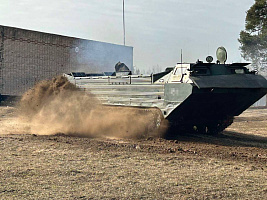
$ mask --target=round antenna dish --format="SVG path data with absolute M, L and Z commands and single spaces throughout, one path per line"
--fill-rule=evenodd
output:
M 207 56 L 206 59 L 207 62 L 210 63 L 213 61 L 213 57 L 211 56 Z
M 225 48 L 223 47 L 219 47 L 216 52 L 217 60 L 221 63 L 225 63 L 227 59 L 227 52 Z

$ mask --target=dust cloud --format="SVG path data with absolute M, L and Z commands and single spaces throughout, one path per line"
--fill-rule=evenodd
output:
M 78 89 L 63 76 L 58 76 L 58 77 L 38 83 L 36 86 L 25 93 L 22 98 L 19 105 L 20 117 L 29 124 L 30 128 L 32 134 L 47 135 L 59 134 L 60 133 L 73 136 L 90 137 L 108 137 L 131 138 L 155 137 L 163 136 L 166 125 L 162 126 L 163 123 L 166 124 L 160 110 L 155 108 L 142 109 L 127 107 L 105 106 L 93 95 L 88 92 L 82 91 Z

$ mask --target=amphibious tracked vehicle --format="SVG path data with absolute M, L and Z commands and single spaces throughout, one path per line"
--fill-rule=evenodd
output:
M 172 132 L 181 132 L 185 133 L 192 132 L 214 134 L 221 132 L 232 123 L 234 117 L 239 115 L 267 93 L 267 79 L 246 68 L 249 63 L 238 63 L 226 64 L 227 52 L 222 46 L 217 49 L 217 59 L 216 63 L 212 63 L 213 58 L 208 56 L 205 63 L 200 61 L 193 63 L 179 63 L 174 67 L 167 68 L 164 72 L 148 75 L 131 75 L 123 74 L 112 76 L 85 76 L 81 77 L 69 75 L 65 75 L 79 87 L 84 90 L 87 90 L 96 95 L 104 104 L 116 106 L 120 106 L 135 107 L 141 110 L 159 109 L 163 117 L 169 121 Z M 160 124 L 158 119 L 157 124 Z

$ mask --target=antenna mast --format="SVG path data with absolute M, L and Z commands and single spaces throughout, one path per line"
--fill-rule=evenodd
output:
M 124 12 L 125 8 L 124 10 L 125 5 L 124 0 L 123 1 L 123 28 L 124 42 L 124 47 L 125 45 L 125 16 Z
M 181 65 L 183 62 L 183 57 L 182 48 L 181 51 Z

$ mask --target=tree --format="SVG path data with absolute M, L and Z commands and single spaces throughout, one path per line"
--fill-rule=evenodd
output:
M 252 61 L 252 64 L 256 70 L 261 71 L 267 71 L 267 0 L 255 0 L 255 2 L 250 8 L 247 12 L 245 23 L 245 30 L 240 31 L 240 37 L 238 40 L 241 44 L 240 48 L 242 57 L 248 61 Z
M 135 74 L 139 75 L 140 73 L 139 67 L 138 69 L 136 66 L 133 66 L 133 74 L 137 75 Z

